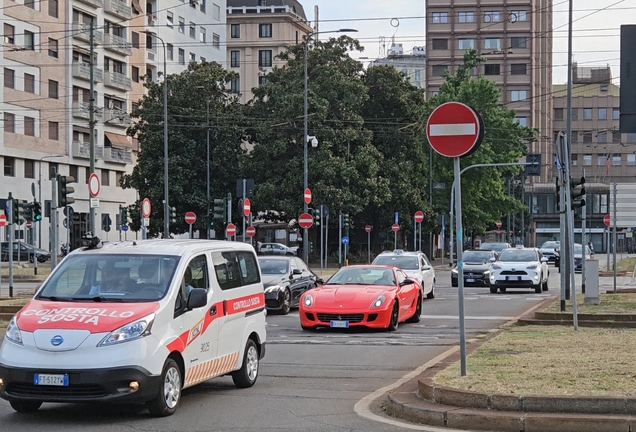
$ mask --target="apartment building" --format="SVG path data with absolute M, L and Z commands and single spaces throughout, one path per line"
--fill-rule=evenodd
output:
M 385 65 L 391 66 L 399 70 L 402 74 L 410 83 L 419 88 L 426 88 L 426 54 L 425 47 L 413 47 L 412 53 L 405 53 L 402 44 L 397 44 L 393 43 L 388 53 L 386 58 L 378 59 L 370 63 L 370 66 Z
M 501 102 L 517 112 L 516 120 L 522 124 L 539 129 L 539 139 L 529 147 L 529 153 L 539 153 L 543 155 L 543 168 L 541 178 L 531 178 L 526 181 L 546 181 L 554 177 L 553 166 L 554 162 L 552 136 L 552 0 L 426 0 L 426 50 L 427 56 L 426 79 L 428 97 L 436 94 L 443 81 L 442 74 L 446 69 L 453 73 L 462 62 L 466 50 L 473 48 L 488 60 L 472 73 L 492 80 L 502 89 Z
M 234 93 L 241 93 L 241 102 L 245 103 L 253 98 L 252 89 L 262 84 L 266 79 L 265 75 L 275 67 L 284 65 L 283 61 L 276 59 L 277 55 L 285 50 L 291 45 L 302 43 L 306 35 L 313 31 L 308 21 L 302 5 L 297 0 L 227 0 L 227 38 L 228 44 L 226 65 L 228 69 L 238 72 L 239 77 L 231 82 L 231 88 Z
M 4 27 L 3 49 L 0 53 L 4 79 L 0 100 L 4 129 L 0 137 L 0 157 L 3 169 L 0 185 L 0 202 L 11 192 L 15 198 L 32 201 L 32 183 L 35 190 L 35 198 L 43 203 L 46 217 L 31 230 L 15 230 L 16 237 L 58 252 L 61 245 L 49 245 L 49 212 L 52 190 L 50 178 L 53 172 L 74 177 L 74 215 L 59 226 L 61 243 L 70 240 L 74 245 L 89 228 L 90 205 L 88 188 L 91 130 L 95 145 L 95 171 L 101 182 L 95 234 L 102 239 L 135 238 L 138 233 L 120 232 L 119 208 L 137 201 L 136 191 L 120 187 L 121 176 L 132 171 L 139 148 L 136 139 L 126 136 L 126 128 L 133 123 L 130 114 L 144 93 L 143 76 L 160 81 L 164 66 L 168 74 L 182 72 L 189 62 L 215 61 L 221 63 L 225 60 L 225 1 L 195 0 L 191 1 L 171 0 L 157 9 L 157 1 L 142 4 L 137 0 L 83 0 L 36 2 L 32 0 L 17 0 L 0 11 Z M 91 84 L 91 39 L 93 56 L 93 80 Z M 93 121 L 91 125 L 91 89 L 93 96 Z M 104 231 L 106 219 L 111 221 L 110 230 Z M 6 228 L 0 234 L 4 241 L 9 233 Z

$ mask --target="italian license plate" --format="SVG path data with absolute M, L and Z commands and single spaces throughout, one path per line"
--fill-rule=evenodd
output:
M 506 276 L 506 280 L 509 281 L 521 281 L 521 276 Z
M 68 386 L 69 382 L 68 375 L 66 374 L 34 374 L 34 385 L 59 386 Z
M 347 321 L 334 320 L 330 321 L 330 327 L 335 328 L 348 328 L 349 326 L 349 322 Z
M 473 278 L 468 278 L 467 277 L 466 282 L 470 283 L 475 282 L 475 279 Z

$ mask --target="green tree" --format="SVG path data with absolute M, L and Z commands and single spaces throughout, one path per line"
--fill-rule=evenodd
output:
M 194 211 L 198 217 L 194 228 L 207 232 L 207 160 L 207 105 L 209 100 L 210 160 L 210 191 L 211 199 L 227 196 L 228 192 L 234 191 L 236 179 L 241 177 L 240 157 L 245 153 L 242 143 L 244 136 L 242 107 L 237 96 L 228 91 L 230 81 L 237 74 L 225 70 L 216 63 L 190 64 L 184 72 L 167 76 L 168 100 L 168 137 L 169 205 L 177 208 L 177 223 L 169 225 L 171 233 L 187 233 L 188 227 L 184 220 L 184 214 L 188 211 Z M 151 81 L 147 76 L 144 85 L 148 92 L 140 101 L 139 107 L 131 114 L 139 120 L 127 133 L 138 138 L 140 148 L 137 163 L 131 174 L 122 177 L 122 187 L 138 190 L 139 201 L 131 207 L 132 230 L 140 227 L 139 202 L 148 197 L 153 205 L 149 233 L 153 236 L 163 232 L 164 163 L 163 106 L 163 83 Z

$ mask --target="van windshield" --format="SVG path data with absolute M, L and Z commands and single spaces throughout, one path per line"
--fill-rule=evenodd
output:
M 80 254 L 69 256 L 60 264 L 51 277 L 37 293 L 36 299 L 47 299 L 57 301 L 133 302 L 147 302 L 160 300 L 166 295 L 179 260 L 179 256 L 117 254 Z

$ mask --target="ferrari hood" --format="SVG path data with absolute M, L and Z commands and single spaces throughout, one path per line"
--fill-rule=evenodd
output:
M 381 294 L 388 291 L 392 291 L 391 287 L 387 286 L 366 285 L 334 285 L 332 286 L 326 285 L 312 290 L 311 294 L 314 298 L 314 304 L 318 307 L 367 307 Z

